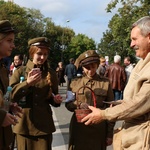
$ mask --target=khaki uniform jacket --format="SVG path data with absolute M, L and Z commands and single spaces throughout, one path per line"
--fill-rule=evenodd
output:
M 148 53 L 148 54 L 144 60 L 142 59 L 140 60 L 131 73 L 129 80 L 124 92 L 124 98 L 123 103 L 112 108 L 109 108 L 104 111 L 103 114 L 104 119 L 113 120 L 125 120 L 125 123 L 122 138 L 122 149 L 127 150 L 150 150 L 150 53 Z
M 3 149 L 7 148 L 10 144 L 12 141 L 12 131 L 11 126 L 6 127 L 2 127 L 2 124 L 4 120 L 6 113 L 5 111 L 1 108 L 3 103 L 3 99 L 2 98 L 4 93 L 5 95 L 8 84 L 9 86 L 8 70 L 5 68 L 3 64 L 0 64 L 0 150 Z
M 70 133 L 69 150 L 73 150 L 74 145 L 77 150 L 85 149 L 86 150 L 100 150 L 98 149 L 105 150 L 106 148 L 106 139 L 107 137 L 111 138 L 113 133 L 113 131 L 114 123 L 109 123 L 105 121 L 101 123 L 100 124 L 87 126 L 82 123 L 77 123 L 76 117 L 75 114 L 73 114 L 70 125 Z M 100 77 L 100 76 L 96 74 L 91 80 L 86 76 L 81 77 L 77 78 L 72 81 L 70 87 L 71 85 L 72 92 L 76 93 L 81 86 L 86 85 L 94 91 L 96 98 L 96 107 L 99 108 L 104 109 L 107 107 L 105 103 L 102 102 L 105 101 L 110 101 L 114 100 L 114 96 L 108 79 L 104 77 Z M 89 89 L 85 88 L 84 91 L 82 88 L 79 92 L 78 97 L 78 103 L 85 102 L 92 106 L 93 106 L 93 101 L 92 97 L 91 92 Z M 66 103 L 66 106 L 68 110 L 73 111 L 77 108 L 77 100 L 74 101 Z
M 26 81 L 28 73 L 32 70 L 31 69 L 35 67 L 35 66 L 32 61 L 29 60 L 26 66 L 21 66 L 19 69 L 15 70 L 15 71 L 10 80 L 10 84 L 13 88 L 12 93 L 12 101 L 19 103 L 20 99 L 24 96 L 26 97 L 26 101 L 24 105 L 23 106 L 23 114 L 21 119 L 19 119 L 19 123 L 15 126 L 14 127 L 13 132 L 19 134 L 37 136 L 50 134 L 55 131 L 55 128 L 52 116 L 52 112 L 51 108 L 49 104 L 50 104 L 56 107 L 60 106 L 59 104 L 55 104 L 53 100 L 53 97 L 48 97 L 48 94 L 51 89 L 54 94 L 58 94 L 58 82 L 56 74 L 52 69 L 49 70 L 51 77 L 52 86 L 49 85 L 46 79 L 47 75 L 47 71 L 45 70 L 42 71 L 42 78 L 39 82 L 34 85 L 36 86 L 29 86 Z M 24 80 L 21 84 L 20 81 L 20 76 L 24 76 L 25 78 L 25 82 Z

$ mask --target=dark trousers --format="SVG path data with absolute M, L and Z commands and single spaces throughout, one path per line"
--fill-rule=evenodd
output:
M 68 92 L 70 89 L 71 80 L 73 80 L 71 78 L 67 78 L 67 88 Z

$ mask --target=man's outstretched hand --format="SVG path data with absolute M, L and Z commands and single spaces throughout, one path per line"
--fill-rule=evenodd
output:
M 82 119 L 81 122 L 84 122 L 85 125 L 97 124 L 101 122 L 103 120 L 102 117 L 102 110 L 99 109 L 92 106 L 88 106 L 89 108 L 92 112 Z

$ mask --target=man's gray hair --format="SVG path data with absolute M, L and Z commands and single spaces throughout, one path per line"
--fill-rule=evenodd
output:
M 114 58 L 114 63 L 119 63 L 121 60 L 121 56 L 117 55 L 115 55 Z
M 150 16 L 145 16 L 143 17 L 134 23 L 133 22 L 132 29 L 137 26 L 141 31 L 141 33 L 143 36 L 147 36 L 150 32 Z

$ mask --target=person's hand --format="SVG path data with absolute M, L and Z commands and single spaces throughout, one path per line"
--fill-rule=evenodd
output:
M 20 117 L 21 119 L 22 108 L 17 105 L 19 104 L 15 103 L 11 103 L 10 106 L 10 111 L 16 116 Z
M 88 109 L 88 106 L 90 106 L 86 103 L 81 103 L 79 107 L 81 109 Z
M 55 103 L 59 104 L 62 103 L 63 100 L 61 95 L 59 94 L 55 95 L 53 95 Z
M 17 118 L 11 114 L 10 113 L 6 113 L 6 115 L 2 124 L 2 127 L 5 127 L 11 125 L 16 125 L 17 121 Z
M 100 123 L 102 120 L 101 110 L 92 106 L 88 106 L 89 108 L 89 110 L 90 108 L 92 112 L 86 116 L 81 120 L 82 123 L 83 121 L 85 125 L 96 124 Z
M 106 141 L 106 145 L 108 146 L 112 144 L 113 140 L 112 138 L 107 138 Z
M 35 74 L 33 70 L 32 70 L 28 73 L 27 82 L 30 86 L 34 86 L 35 84 L 36 83 L 40 81 L 41 79 L 41 71 L 40 71 L 36 73 Z
M 59 67 L 55 70 L 58 71 L 60 70 Z

